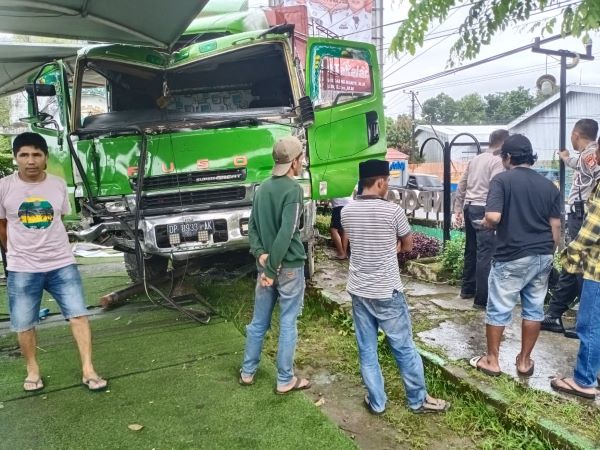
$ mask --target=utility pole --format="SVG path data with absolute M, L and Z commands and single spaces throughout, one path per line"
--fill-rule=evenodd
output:
M 411 134 L 411 152 L 414 158 L 416 155 L 416 149 L 415 130 L 416 126 L 415 119 L 415 107 L 416 97 L 419 93 L 412 90 L 408 91 L 409 92 L 403 91 L 411 95 L 411 125 L 412 129 Z
M 567 58 L 572 58 L 577 61 L 581 59 L 586 60 L 594 60 L 592 53 L 592 44 L 591 39 L 586 45 L 586 53 L 582 54 L 566 50 L 553 50 L 540 48 L 540 39 L 536 37 L 532 50 L 533 52 L 560 57 L 560 99 L 559 128 L 559 150 L 566 150 L 566 112 Z M 564 234 L 565 198 L 565 164 L 561 158 L 559 161 L 559 181 L 561 197 L 561 234 Z

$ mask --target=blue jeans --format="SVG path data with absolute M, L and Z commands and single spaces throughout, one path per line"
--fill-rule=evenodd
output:
M 46 272 L 39 272 L 33 273 L 8 271 L 7 284 L 11 327 L 12 331 L 21 332 L 34 328 L 39 322 L 39 313 L 42 296 L 44 290 L 48 291 L 56 301 L 65 319 L 90 315 L 86 308 L 81 278 L 76 264 L 72 264 L 61 268 Z
M 578 310 L 576 329 L 580 342 L 574 374 L 574 380 L 579 386 L 592 388 L 597 386 L 597 376 L 600 371 L 600 282 L 584 279 L 580 299 L 579 312 Z
M 522 319 L 541 322 L 544 318 L 544 300 L 547 292 L 549 275 L 552 268 L 553 260 L 553 255 L 535 255 L 504 262 L 492 261 L 492 266 L 489 278 L 489 298 L 487 306 L 486 323 L 493 326 L 508 326 L 512 320 L 512 313 L 517 302 L 521 299 L 522 309 Z
M 261 270 L 258 274 L 255 292 L 255 300 L 253 317 L 251 322 L 246 328 L 247 333 L 244 357 L 241 373 L 246 376 L 254 376 L 259 364 L 264 338 L 271 324 L 272 313 L 279 297 L 280 315 L 280 328 L 277 357 L 277 385 L 280 387 L 290 383 L 294 375 L 294 356 L 297 338 L 297 318 L 301 313 L 304 297 L 305 284 L 303 267 L 296 268 L 281 268 L 272 287 L 262 287 L 260 283 Z
M 363 380 L 367 388 L 369 402 L 373 411 L 382 412 L 385 408 L 387 397 L 384 390 L 384 381 L 378 359 L 378 329 L 381 328 L 385 334 L 389 345 L 401 373 L 408 404 L 411 409 L 419 409 L 426 399 L 426 394 L 423 364 L 412 339 L 412 327 L 407 305 L 404 295 L 395 290 L 391 298 L 381 299 L 369 299 L 351 294 L 352 300 L 354 324 L 359 353 L 360 367 Z

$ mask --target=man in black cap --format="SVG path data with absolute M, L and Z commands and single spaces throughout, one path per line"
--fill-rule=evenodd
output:
M 501 374 L 498 358 L 501 339 L 505 326 L 511 323 L 513 309 L 520 298 L 522 306 L 522 334 L 521 351 L 516 357 L 516 368 L 518 376 L 531 376 L 534 371 L 534 363 L 530 356 L 539 335 L 541 322 L 544 318 L 543 306 L 548 284 L 548 279 L 553 263 L 553 254 L 559 242 L 561 207 L 559 191 L 551 181 L 531 169 L 537 158 L 533 153 L 531 143 L 525 136 L 517 134 L 507 138 L 501 149 L 501 155 L 504 166 L 509 170 L 497 175 L 492 179 L 487 200 L 485 217 L 482 225 L 487 228 L 496 228 L 497 243 L 489 279 L 489 295 L 486 320 L 487 354 L 471 358 L 470 364 L 487 375 L 496 376 Z
M 413 342 L 410 317 L 400 277 L 397 252 L 409 252 L 412 248 L 411 228 L 403 211 L 398 205 L 385 200 L 388 191 L 389 167 L 388 161 L 370 160 L 360 164 L 359 173 L 363 191 L 355 201 L 344 207 L 341 213 L 342 225 L 348 236 L 352 250 L 350 259 L 347 289 L 352 298 L 354 326 L 358 347 L 361 373 L 368 392 L 363 402 L 371 413 L 377 415 L 384 412 L 387 399 L 384 389 L 384 382 L 378 360 L 378 328 L 383 330 L 401 372 L 409 408 L 416 413 L 447 411 L 450 403 L 430 396 L 426 392 L 423 364 Z

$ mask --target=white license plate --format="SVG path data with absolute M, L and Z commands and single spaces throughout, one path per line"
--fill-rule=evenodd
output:
M 167 225 L 167 231 L 169 235 L 175 234 L 179 234 L 183 237 L 196 237 L 199 231 L 204 231 L 213 232 L 213 221 L 195 221 L 193 222 L 171 224 Z

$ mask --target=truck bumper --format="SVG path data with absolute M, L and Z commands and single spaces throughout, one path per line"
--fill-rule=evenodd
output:
M 142 249 L 145 253 L 164 256 L 177 260 L 191 258 L 240 249 L 249 248 L 247 224 L 251 213 L 251 206 L 240 208 L 219 210 L 208 212 L 189 212 L 164 216 L 147 217 L 141 221 L 139 229 L 143 234 Z M 166 226 L 173 224 L 210 221 L 219 225 L 218 235 L 214 232 L 210 235 L 207 242 L 183 242 L 179 244 L 172 245 L 165 243 L 164 232 Z M 74 234 L 83 241 L 94 241 L 107 233 L 123 230 L 123 226 L 117 222 L 104 222 Z M 314 202 L 309 200 L 304 202 L 304 214 L 300 229 L 301 237 L 304 242 L 312 240 L 314 236 L 314 226 L 316 214 L 316 207 Z M 118 243 L 120 247 L 134 248 L 134 243 L 130 240 L 119 239 Z M 116 245 L 117 241 L 111 244 Z

